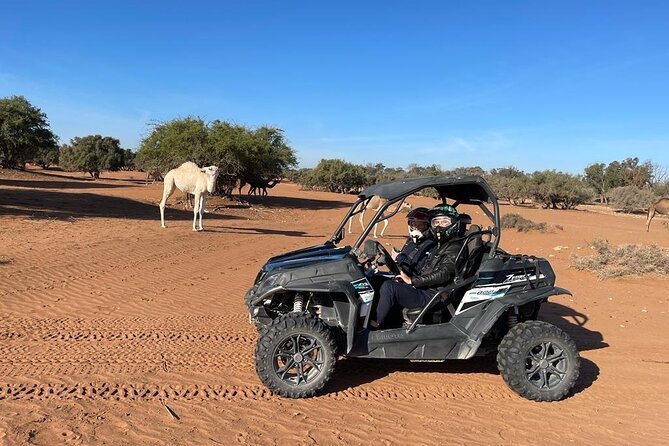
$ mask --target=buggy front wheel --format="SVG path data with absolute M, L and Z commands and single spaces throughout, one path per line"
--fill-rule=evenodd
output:
M 321 320 L 306 313 L 290 313 L 279 317 L 263 330 L 258 340 L 255 352 L 256 370 L 259 378 L 272 392 L 285 397 L 296 398 L 310 397 L 323 388 L 333 374 L 336 361 L 336 343 L 330 328 Z

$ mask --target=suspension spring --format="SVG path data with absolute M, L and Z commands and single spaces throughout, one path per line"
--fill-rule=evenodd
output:
M 507 319 L 509 329 L 518 324 L 518 308 L 514 306 L 513 311 L 508 312 L 508 317 Z
M 305 309 L 303 309 L 304 303 L 304 297 L 302 293 L 296 293 L 293 306 L 293 312 L 301 312 Z

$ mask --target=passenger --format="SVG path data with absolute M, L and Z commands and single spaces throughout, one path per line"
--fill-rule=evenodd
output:
M 426 262 L 430 251 L 436 244 L 429 231 L 430 225 L 428 213 L 430 211 L 422 206 L 411 211 L 407 215 L 407 220 L 409 232 L 409 236 L 401 250 L 397 251 L 394 247 L 390 255 L 395 261 L 400 269 L 410 276 L 418 275 Z
M 457 237 L 460 225 L 459 215 L 455 207 L 445 204 L 440 204 L 429 210 L 430 230 L 437 243 L 436 248 L 432 250 L 422 270 L 415 276 L 409 276 L 403 270 L 393 281 L 389 280 L 381 284 L 379 301 L 376 311 L 376 320 L 369 321 L 372 328 L 378 328 L 385 320 L 393 306 L 398 304 L 406 308 L 414 308 L 423 306 L 443 287 L 453 281 L 456 269 L 456 258 L 465 241 L 461 238 Z

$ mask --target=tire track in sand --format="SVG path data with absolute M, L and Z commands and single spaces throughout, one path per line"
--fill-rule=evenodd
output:
M 118 383 L 96 382 L 94 383 L 16 383 L 6 384 L 0 387 L 0 400 L 39 400 L 54 399 L 58 400 L 87 399 L 146 401 L 161 400 L 207 401 L 212 400 L 266 400 L 278 398 L 262 385 L 241 386 L 160 384 L 142 383 Z M 498 401 L 506 401 L 517 398 L 500 386 L 500 390 L 484 389 L 477 390 L 475 386 L 467 388 L 450 389 L 445 386 L 431 386 L 413 390 L 398 391 L 389 388 L 369 389 L 352 389 L 325 394 L 316 398 L 340 401 L 360 402 L 365 401 L 392 401 L 399 402 L 420 400 L 427 401 L 459 400 Z

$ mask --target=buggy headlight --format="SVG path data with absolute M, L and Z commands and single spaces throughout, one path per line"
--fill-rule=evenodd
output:
M 276 286 L 279 281 L 280 277 L 281 279 L 281 273 L 277 273 L 266 278 L 261 284 L 258 290 L 258 295 L 260 295 L 272 288 Z

